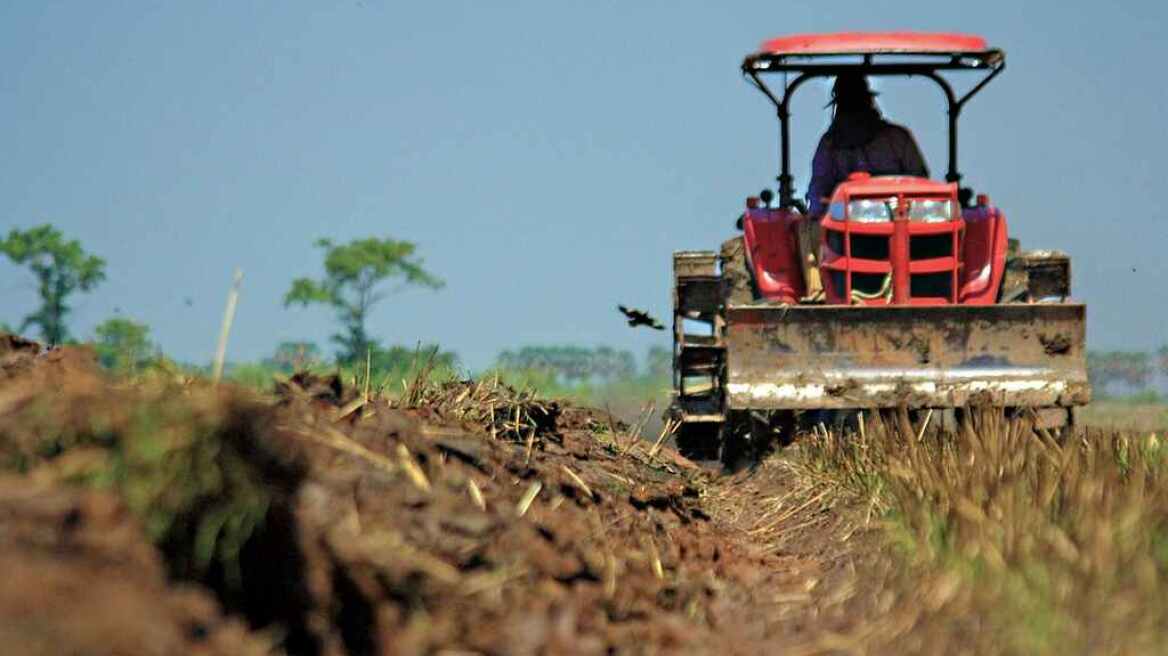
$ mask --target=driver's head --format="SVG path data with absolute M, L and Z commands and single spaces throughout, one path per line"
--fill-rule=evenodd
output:
M 866 77 L 857 73 L 845 73 L 836 77 L 832 90 L 832 99 L 830 104 L 835 106 L 837 111 L 847 112 L 871 109 L 875 107 L 875 98 L 877 94 L 870 89 Z

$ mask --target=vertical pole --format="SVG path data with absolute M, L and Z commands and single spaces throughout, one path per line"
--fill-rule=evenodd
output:
M 957 104 L 950 100 L 948 114 L 949 123 L 948 134 L 949 148 L 948 169 L 946 177 L 946 182 L 956 183 L 960 182 L 961 176 L 957 169 L 958 153 L 958 138 L 957 134 L 960 105 Z
M 945 95 L 948 109 L 948 170 L 946 176 L 948 182 L 956 183 L 960 181 L 961 177 L 957 167 L 957 128 L 959 115 L 964 101 L 970 94 L 961 100 L 957 99 L 949 82 L 935 71 L 929 71 L 923 74 L 938 84 Z M 979 88 L 990 78 L 986 78 L 975 89 Z
M 213 383 L 217 385 L 221 379 L 224 367 L 228 338 L 233 322 L 242 280 L 242 271 L 236 267 L 233 277 L 233 282 L 228 294 L 227 301 L 220 332 L 214 364 L 212 377 Z
M 790 172 L 789 120 L 789 116 L 787 104 L 787 95 L 778 109 L 778 115 L 781 127 L 780 146 L 781 171 L 779 176 L 780 196 L 780 207 L 787 210 L 793 205 L 794 199 L 793 181 Z

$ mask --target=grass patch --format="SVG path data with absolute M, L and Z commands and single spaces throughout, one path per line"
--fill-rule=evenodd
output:
M 979 653 L 1157 653 L 1168 638 L 1168 451 L 1157 436 L 1090 429 L 1059 439 L 1044 431 L 1036 431 L 1026 418 L 1006 419 L 996 412 L 975 412 L 954 432 L 931 432 L 918 441 L 913 422 L 894 413 L 871 423 L 866 436 L 815 435 L 802 451 L 810 466 L 834 480 L 845 493 L 869 500 L 883 518 L 883 535 L 891 561 L 885 583 L 896 597 L 890 615 L 909 619 L 909 631 L 867 627 L 878 641 L 945 650 L 961 644 L 961 651 Z

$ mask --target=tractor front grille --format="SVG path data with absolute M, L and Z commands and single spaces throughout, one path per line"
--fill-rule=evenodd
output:
M 893 303 L 896 268 L 893 240 L 897 229 L 893 222 L 859 225 L 827 220 L 824 226 L 823 244 L 826 248 L 823 264 L 829 303 Z M 910 232 L 907 236 L 904 287 L 905 302 L 911 303 L 915 300 L 925 303 L 956 303 L 957 275 L 959 268 L 961 222 L 953 222 L 926 226 L 913 225 L 903 228 Z

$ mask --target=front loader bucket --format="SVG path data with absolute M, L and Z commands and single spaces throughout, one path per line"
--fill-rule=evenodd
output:
M 983 404 L 1002 406 L 1070 406 L 1086 404 L 1090 396 L 1086 365 L 1085 336 L 1085 307 L 1080 304 L 1007 304 L 987 306 L 732 306 L 725 309 L 726 395 L 728 410 L 882 408 L 901 406 L 939 408 Z

